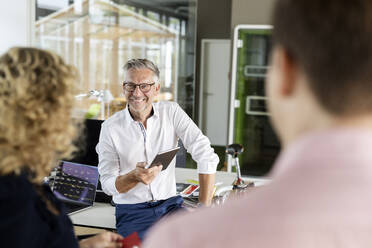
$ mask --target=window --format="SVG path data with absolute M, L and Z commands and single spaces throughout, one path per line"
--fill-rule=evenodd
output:
M 194 74 L 195 4 L 187 1 L 166 1 L 162 0 L 150 1 L 130 1 L 131 5 L 124 4 L 122 0 L 80 0 L 70 1 L 38 0 L 36 8 L 36 19 L 35 35 L 36 45 L 41 48 L 51 50 L 62 56 L 66 62 L 75 65 L 80 73 L 80 81 L 76 97 L 77 101 L 75 112 L 78 116 L 83 115 L 88 118 L 106 119 L 114 113 L 124 108 L 126 104 L 122 91 L 123 72 L 122 68 L 126 61 L 133 58 L 148 58 L 158 65 L 160 72 L 161 91 L 156 100 L 170 100 L 178 102 L 191 117 L 194 106 Z

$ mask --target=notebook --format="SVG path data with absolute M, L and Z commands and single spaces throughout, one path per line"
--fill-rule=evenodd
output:
M 54 181 L 52 185 L 52 190 L 56 197 L 62 201 L 65 205 L 67 213 L 69 214 L 84 210 L 92 206 L 95 198 L 98 181 L 99 176 L 97 167 L 87 165 L 64 161 L 62 161 L 57 169 L 54 177 Z

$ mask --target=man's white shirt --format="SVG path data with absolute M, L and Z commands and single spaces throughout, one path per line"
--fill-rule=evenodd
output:
M 147 128 L 145 129 L 140 122 L 133 120 L 127 107 L 106 120 L 102 125 L 99 142 L 95 148 L 99 156 L 99 163 L 98 168 L 103 191 L 107 194 L 112 195 L 115 203 L 122 204 L 132 204 L 154 200 L 162 200 L 176 195 L 175 168 L 175 158 L 171 163 L 166 170 L 161 171 L 158 175 L 149 186 L 139 182 L 134 188 L 125 193 L 119 193 L 115 187 L 115 183 L 117 176 L 126 174 L 135 169 L 137 162 L 145 162 L 149 165 L 155 157 L 157 153 L 177 147 L 179 137 L 188 151 L 197 163 L 198 168 L 197 171 L 202 174 L 211 174 L 215 173 L 219 159 L 210 145 L 210 141 L 200 130 L 192 120 L 180 107 L 176 102 L 161 102 L 153 103 L 153 115 L 147 119 Z

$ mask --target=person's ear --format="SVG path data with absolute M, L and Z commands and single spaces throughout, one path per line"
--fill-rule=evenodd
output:
M 298 74 L 298 67 L 294 60 L 287 51 L 283 48 L 277 48 L 276 53 L 276 55 L 277 63 L 281 72 L 280 88 L 279 89 L 281 95 L 285 96 L 289 96 L 293 94 L 295 90 Z
M 155 84 L 155 94 L 157 95 L 160 91 L 160 83 L 159 82 Z

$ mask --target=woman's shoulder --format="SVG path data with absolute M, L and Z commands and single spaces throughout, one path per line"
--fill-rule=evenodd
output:
M 16 175 L 13 174 L 9 175 L 0 176 L 0 213 L 2 207 L 8 206 L 12 203 L 25 203 L 31 200 L 35 195 L 35 191 L 32 185 L 28 179 L 26 174 Z
M 49 220 L 49 217 L 53 217 L 52 211 L 48 211 L 47 202 L 49 202 L 53 205 L 57 212 L 61 212 L 62 208 L 62 204 L 54 195 L 50 189 L 48 185 L 42 184 L 38 185 L 30 182 L 27 173 L 23 173 L 19 175 L 14 175 L 0 176 L 0 216 L 2 211 L 6 211 L 15 212 L 19 213 L 23 211 L 28 211 L 37 212 L 40 217 L 47 217 Z
M 61 211 L 59 203 L 55 198 L 52 192 L 45 186 L 39 186 L 32 184 L 28 179 L 26 174 L 18 175 L 0 176 L 0 236 L 6 239 L 12 247 L 77 247 L 77 243 L 73 231 L 71 221 L 65 213 L 61 212 L 56 215 L 48 210 L 44 198 L 50 200 L 55 207 Z M 21 239 L 16 237 L 22 237 Z M 29 240 L 24 242 L 23 240 Z
M 28 180 L 26 176 L 22 175 L 6 175 L 0 177 L 0 230 L 4 236 L 4 233 L 9 236 L 16 232 L 15 230 L 27 224 L 27 219 L 30 215 L 31 210 L 34 205 L 33 200 L 35 193 L 31 184 Z

